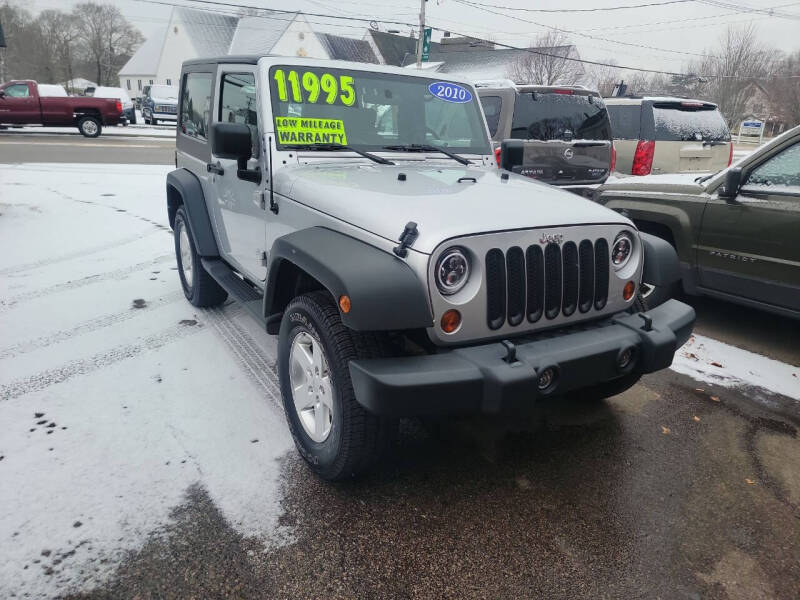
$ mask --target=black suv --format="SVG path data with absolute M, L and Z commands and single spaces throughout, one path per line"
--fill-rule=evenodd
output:
M 615 153 L 612 141 L 611 125 L 604 101 L 598 93 L 581 87 L 563 86 L 515 85 L 510 82 L 503 85 L 498 84 L 478 85 L 478 91 L 495 148 L 495 155 L 500 165 L 500 142 L 509 139 L 523 140 L 523 162 L 514 171 L 549 184 L 566 187 L 583 194 L 598 184 L 603 184 L 614 169 Z

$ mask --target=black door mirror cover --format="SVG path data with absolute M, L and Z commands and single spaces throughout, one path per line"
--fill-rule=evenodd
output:
M 215 123 L 212 127 L 212 153 L 218 158 L 235 160 L 240 161 L 248 161 L 252 156 L 252 143 L 251 130 L 248 125 L 241 123 Z

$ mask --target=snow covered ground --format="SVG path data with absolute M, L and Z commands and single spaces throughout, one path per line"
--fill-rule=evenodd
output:
M 294 452 L 279 403 L 274 371 L 275 343 L 234 304 L 211 310 L 195 310 L 183 297 L 175 269 L 174 250 L 164 204 L 164 178 L 170 166 L 55 164 L 0 165 L 0 524 L 0 598 L 26 594 L 34 598 L 90 588 L 104 580 L 127 551 L 139 548 L 147 537 L 169 521 L 171 509 L 181 504 L 187 488 L 199 482 L 235 529 L 270 546 L 292 540 L 292 531 L 279 526 L 281 490 L 280 458 Z M 731 386 L 756 386 L 800 399 L 797 369 L 696 334 L 676 356 L 674 369 L 702 381 Z
M 288 534 L 279 528 L 279 459 L 291 449 L 273 373 L 274 343 L 253 326 L 235 304 L 204 312 L 191 307 L 180 291 L 163 196 L 166 166 L 31 164 L 0 167 L 0 461 L 0 598 L 27 593 L 36 598 L 93 586 L 108 574 L 125 551 L 140 547 L 146 536 L 168 521 L 170 509 L 181 504 L 186 488 L 199 481 L 235 528 L 269 543 L 280 543 Z

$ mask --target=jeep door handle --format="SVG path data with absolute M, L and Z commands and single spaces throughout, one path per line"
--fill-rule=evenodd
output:
M 208 172 L 216 174 L 222 176 L 224 175 L 224 171 L 223 166 L 222 168 L 218 162 L 216 163 L 208 163 L 206 166 Z

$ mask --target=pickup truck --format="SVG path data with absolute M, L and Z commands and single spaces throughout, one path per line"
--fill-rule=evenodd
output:
M 87 137 L 99 137 L 103 125 L 117 125 L 122 117 L 123 108 L 121 102 L 117 99 L 85 97 L 60 97 L 41 94 L 37 82 L 29 80 L 18 80 L 0 84 L 0 125 L 38 125 L 54 127 L 77 127 L 81 134 Z

